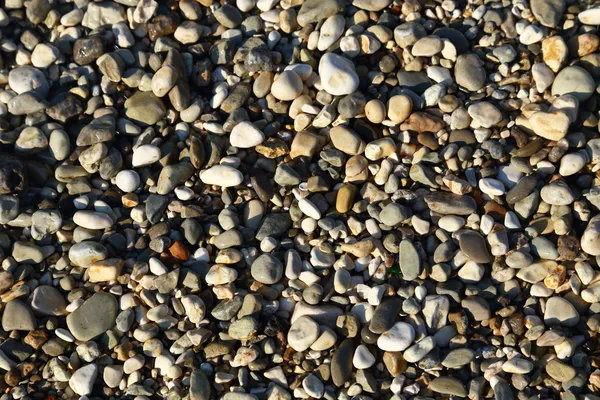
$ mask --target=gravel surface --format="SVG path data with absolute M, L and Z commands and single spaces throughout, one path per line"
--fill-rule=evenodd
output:
M 600 138 L 598 121 L 600 68 L 600 3 L 569 0 L 458 1 L 374 0 L 118 0 L 114 1 L 2 0 L 0 12 L 0 400 L 94 399 L 239 400 L 325 399 L 329 400 L 526 399 L 600 400 Z

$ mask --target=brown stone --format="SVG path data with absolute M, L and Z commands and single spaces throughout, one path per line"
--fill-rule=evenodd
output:
M 48 339 L 48 335 L 45 331 L 39 330 L 34 330 L 29 332 L 27 336 L 24 339 L 24 343 L 32 347 L 38 351 L 42 346 L 42 345 L 46 343 Z
M 356 186 L 349 183 L 344 183 L 340 188 L 337 193 L 336 202 L 336 209 L 339 213 L 344 214 L 349 211 L 352 207 L 357 189 Z
M 270 159 L 274 159 L 283 156 L 289 152 L 287 144 L 282 140 L 278 138 L 270 138 L 261 144 L 260 144 L 255 147 L 256 152 Z
M 310 157 L 314 156 L 317 152 L 321 150 L 325 143 L 325 138 L 319 135 L 311 133 L 306 131 L 297 132 L 291 145 L 290 157 L 294 158 L 304 156 Z
M 383 362 L 391 376 L 395 377 L 396 376 L 403 373 L 407 368 L 407 363 L 404 359 L 401 352 L 384 352 L 383 357 Z
M 400 129 L 405 130 L 415 131 L 420 133 L 423 132 L 428 132 L 435 133 L 439 131 L 444 128 L 444 123 L 441 118 L 427 113 L 419 112 L 415 112 L 410 116 L 406 122 L 401 124 Z
M 177 259 L 182 261 L 186 261 L 189 259 L 190 253 L 186 246 L 184 245 L 179 241 L 175 241 L 171 247 L 169 249 L 170 254 Z

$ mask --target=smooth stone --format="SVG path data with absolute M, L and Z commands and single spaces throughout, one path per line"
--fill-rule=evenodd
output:
M 459 397 L 463 398 L 467 396 L 467 392 L 463 383 L 459 380 L 452 377 L 442 376 L 436 378 L 429 383 L 429 389 L 437 393 L 445 395 L 450 395 Z
M 430 295 L 425 297 L 424 304 L 422 311 L 428 331 L 431 333 L 436 332 L 446 326 L 448 316 L 450 308 L 450 301 L 445 295 Z
M 139 186 L 141 182 L 140 176 L 136 171 L 132 170 L 123 170 L 118 173 L 115 179 L 115 183 L 119 189 L 126 193 L 134 192 Z
M 323 89 L 330 94 L 337 96 L 350 94 L 357 90 L 359 83 L 359 79 L 356 73 L 354 65 L 351 61 L 341 56 L 334 53 L 327 53 L 320 58 L 318 71 Z
M 503 183 L 499 180 L 491 178 L 483 178 L 479 180 L 479 187 L 482 192 L 491 196 L 502 196 L 506 191 Z
M 251 270 L 251 274 L 254 279 L 264 284 L 275 284 L 282 278 L 284 269 L 282 263 L 276 258 L 270 254 L 262 254 L 252 263 Z
M 568 185 L 562 180 L 557 180 L 543 187 L 540 193 L 542 200 L 551 205 L 561 206 L 570 204 L 574 202 L 574 197 Z
M 244 178 L 243 174 L 238 170 L 228 165 L 217 165 L 205 170 L 200 173 L 200 178 L 202 182 L 208 185 L 214 185 L 224 187 L 232 187 L 240 185 L 243 182 Z
M 590 25 L 599 25 L 600 23 L 600 8 L 595 7 L 597 8 L 592 8 L 582 11 L 578 13 L 578 17 L 579 21 L 583 24 Z
M 34 67 L 25 65 L 12 69 L 8 74 L 8 83 L 11 89 L 15 91 L 18 94 L 22 94 L 27 92 L 34 91 L 44 99 L 49 93 L 50 86 L 43 72 Z
M 360 9 L 368 11 L 380 11 L 389 6 L 392 0 L 353 0 L 352 5 Z
M 188 162 L 183 162 L 166 166 L 162 169 L 157 182 L 157 193 L 160 195 L 166 195 L 173 191 L 178 186 L 183 184 L 194 174 L 195 170 L 192 164 Z
M 415 363 L 420 361 L 430 352 L 436 347 L 436 342 L 434 336 L 427 336 L 404 351 L 403 355 L 406 361 L 411 363 Z
M 246 121 L 242 121 L 233 128 L 230 135 L 230 143 L 233 147 L 242 148 L 251 148 L 256 146 L 262 143 L 265 139 L 263 132 L 258 129 L 252 122 Z
M 372 317 L 371 318 L 369 326 L 369 330 L 374 333 L 380 334 L 392 328 L 397 316 L 400 312 L 402 307 L 402 300 L 397 298 L 389 298 L 384 300 L 376 307 Z
M 302 80 L 296 72 L 289 70 L 282 72 L 274 81 L 271 87 L 271 94 L 277 99 L 283 101 L 291 101 L 299 97 L 302 92 L 303 86 Z
M 519 357 L 515 357 L 505 362 L 502 366 L 502 371 L 513 374 L 526 374 L 530 373 L 533 369 L 534 365 L 531 361 Z
M 411 345 L 415 338 L 415 331 L 412 326 L 404 322 L 396 322 L 390 329 L 380 335 L 377 341 L 377 345 L 381 350 L 393 352 L 398 351 L 403 351 Z
M 502 121 L 503 117 L 502 113 L 492 104 L 488 102 L 478 102 L 470 105 L 468 109 L 468 113 L 474 121 L 481 127 L 486 128 L 490 128 L 495 125 Z
M 93 211 L 84 210 L 80 210 L 75 213 L 73 217 L 73 222 L 79 226 L 88 229 L 104 229 L 109 228 L 113 225 L 113 221 L 110 215 L 104 213 Z
M 398 261 L 402 274 L 402 278 L 407 281 L 415 281 L 421 272 L 421 258 L 419 253 L 413 242 L 408 239 L 401 240 L 399 247 L 399 257 Z
M 190 385 L 189 396 L 190 400 L 209 400 L 211 397 L 211 385 L 209 380 L 205 373 L 200 369 L 194 369 L 190 375 Z
M 308 316 L 301 316 L 292 323 L 287 335 L 288 344 L 296 351 L 301 352 L 306 350 L 319 338 L 320 330 L 318 323 Z
M 590 255 L 595 256 L 600 256 L 600 214 L 592 218 L 585 229 L 581 238 L 581 247 L 584 252 Z
M 317 22 L 339 13 L 343 8 L 343 4 L 337 0 L 307 0 L 303 2 L 297 15 L 297 21 L 299 25 L 303 27 L 309 24 Z
M 532 11 L 537 20 L 543 25 L 547 27 L 553 28 L 557 27 L 565 11 L 565 0 L 531 0 L 530 5 Z
M 410 217 L 410 210 L 404 206 L 397 203 L 390 203 L 384 207 L 380 213 L 379 218 L 382 222 L 389 226 L 396 226 L 398 225 Z
M 561 297 L 551 297 L 546 303 L 546 307 L 544 315 L 544 322 L 548 325 L 559 325 L 571 327 L 576 325 L 579 322 L 580 318 L 579 314 L 573 305 L 565 299 Z
M 546 365 L 545 369 L 547 374 L 552 378 L 561 383 L 570 381 L 576 376 L 577 372 L 573 367 L 560 361 L 556 359 L 551 359 Z
M 37 324 L 35 317 L 31 309 L 26 304 L 19 300 L 15 299 L 15 300 L 10 301 L 5 305 L 2 316 L 2 327 L 4 331 L 9 332 L 14 330 L 27 331 L 35 330 Z
M 440 214 L 449 215 L 469 215 L 473 213 L 478 209 L 474 199 L 469 196 L 458 195 L 453 193 L 447 192 L 440 191 L 436 192 L 430 193 L 423 198 L 430 210 Z
M 489 252 L 486 245 L 485 240 L 479 233 L 472 231 L 466 231 L 460 235 L 459 240 L 460 249 L 469 259 L 477 263 L 489 263 L 493 261 L 493 258 Z
M 31 307 L 34 312 L 44 315 L 51 316 L 59 316 L 67 314 L 66 309 L 67 304 L 64 297 L 57 289 L 52 286 L 45 285 L 41 285 L 34 290 L 31 297 Z
M 594 80 L 586 70 L 577 66 L 568 66 L 561 70 L 555 77 L 552 87 L 552 95 L 564 95 L 569 94 L 573 95 L 581 102 L 585 101 L 594 93 L 596 86 Z
M 570 122 L 568 115 L 566 113 L 557 111 L 550 113 L 539 111 L 531 115 L 528 122 L 535 134 L 543 138 L 554 141 L 557 141 L 563 138 L 566 134 L 568 130 Z
M 97 143 L 108 142 L 114 138 L 116 127 L 116 119 L 111 115 L 106 115 L 93 120 L 82 129 L 77 137 L 76 142 L 77 146 L 89 146 Z
M 321 27 L 319 34 L 318 44 L 317 47 L 319 51 L 325 51 L 337 41 L 342 35 L 344 31 L 345 23 L 345 19 L 341 14 L 336 14 L 326 19 L 326 20 Z
M 108 257 L 108 251 L 105 246 L 99 243 L 91 241 L 85 241 L 83 242 L 74 244 L 69 250 L 68 256 L 70 263 L 74 266 L 82 267 L 86 268 L 95 262 L 103 260 Z
M 0 195 L 0 224 L 6 224 L 12 220 L 18 217 L 19 213 L 19 206 L 20 202 L 18 197 L 14 196 L 6 195 Z
M 462 308 L 466 311 L 468 315 L 476 321 L 483 321 L 491 319 L 491 313 L 488 302 L 482 298 L 478 296 L 472 296 L 466 298 L 461 301 Z
M 114 296 L 110 294 L 101 292 L 97 292 L 72 313 L 68 315 L 66 320 L 69 330 L 77 340 L 86 341 L 94 338 L 104 333 L 114 325 L 118 310 L 118 303 Z
M 364 141 L 354 132 L 350 129 L 344 126 L 337 126 L 330 129 L 329 133 L 331 141 L 335 148 L 347 154 L 352 155 L 356 155 L 360 154 L 364 152 L 366 146 Z
M 125 101 L 124 106 L 127 117 L 136 122 L 146 125 L 153 125 L 163 118 L 167 112 L 166 108 L 162 100 L 151 92 L 145 92 L 137 91 L 134 95 L 130 97 Z
M 145 144 L 147 145 L 142 145 L 136 148 L 133 153 L 132 162 L 132 167 L 140 167 L 150 165 L 160 160 L 161 156 L 161 151 L 159 147 L 149 144 Z
M 324 385 L 318 377 L 311 373 L 304 378 L 302 382 L 302 387 L 310 397 L 319 399 L 319 398 L 323 397 L 325 389 Z
M 80 396 L 86 396 L 92 393 L 93 386 L 97 376 L 98 372 L 98 367 L 95 363 L 91 363 L 82 367 L 81 367 L 75 371 L 69 380 L 69 385 L 74 392 Z
M 356 349 L 354 353 L 353 360 L 353 364 L 355 368 L 360 369 L 367 369 L 371 367 L 375 364 L 376 360 L 375 356 L 371 353 L 365 345 L 361 344 Z
M 480 89 L 484 86 L 486 79 L 486 74 L 485 70 L 482 66 L 482 62 L 476 54 L 465 54 L 458 56 L 455 66 L 455 80 L 458 85 L 470 91 L 476 91 Z
M 472 349 L 466 348 L 458 348 L 460 349 L 455 349 L 448 353 L 442 362 L 443 366 L 449 369 L 458 369 L 470 363 L 475 357 L 475 353 Z
M 331 377 L 335 386 L 339 387 L 343 386 L 350 379 L 352 372 L 352 362 L 354 350 L 353 339 L 345 339 L 335 351 L 331 359 Z

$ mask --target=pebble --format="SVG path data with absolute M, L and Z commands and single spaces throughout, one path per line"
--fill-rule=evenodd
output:
M 234 168 L 230 166 L 224 165 L 218 165 L 210 168 L 201 172 L 200 179 L 206 184 L 211 185 L 215 185 L 223 187 L 231 187 L 239 185 L 243 182 L 243 176 L 241 172 Z
M 265 135 L 250 122 L 246 121 L 242 121 L 233 128 L 231 132 L 230 138 L 230 142 L 232 146 L 240 148 L 252 148 L 257 146 L 262 143 L 265 139 Z
M 365 345 L 358 345 L 354 353 L 353 360 L 353 366 L 358 369 L 367 369 L 374 365 L 376 361 L 375 357 L 372 354 Z
M 302 316 L 292 323 L 287 336 L 287 341 L 293 349 L 300 352 L 306 350 L 316 341 L 319 336 L 320 330 L 319 325 L 314 320 L 307 316 Z
M 353 64 L 348 59 L 333 53 L 326 53 L 320 60 L 318 69 L 320 80 L 324 90 L 330 94 L 336 96 L 349 94 L 355 91 L 358 87 L 359 83 L 359 79 Z
M 403 322 L 396 322 L 390 329 L 381 334 L 377 340 L 377 345 L 381 350 L 388 351 L 404 351 L 411 345 L 415 338 L 415 329 L 410 325 Z

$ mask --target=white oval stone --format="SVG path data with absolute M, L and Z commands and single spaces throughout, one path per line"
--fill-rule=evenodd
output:
M 161 159 L 161 151 L 156 145 L 147 144 L 138 147 L 134 150 L 132 160 L 132 166 L 137 167 L 141 166 L 150 165 L 157 161 Z
M 502 366 L 502 369 L 504 372 L 516 374 L 526 374 L 532 371 L 534 367 L 533 363 L 525 359 L 517 357 L 515 357 L 505 362 Z
M 271 94 L 277 99 L 283 101 L 291 101 L 297 98 L 302 93 L 303 85 L 302 79 L 300 77 L 296 72 L 288 70 L 281 73 L 273 83 L 271 87 Z
M 482 192 L 487 194 L 491 196 L 502 196 L 505 192 L 505 188 L 503 183 L 499 180 L 491 178 L 484 178 L 479 180 L 479 187 Z
M 319 74 L 322 87 L 327 92 L 333 95 L 346 95 L 355 92 L 359 85 L 359 79 L 356 73 L 354 65 L 351 61 L 339 55 L 332 53 L 326 53 L 321 59 L 319 65 Z
M 201 172 L 200 179 L 206 184 L 211 185 L 215 185 L 223 187 L 230 187 L 240 185 L 243 181 L 243 174 L 239 171 L 231 166 L 223 165 L 217 165 L 212 167 Z
M 290 347 L 299 352 L 307 350 L 317 339 L 319 337 L 320 329 L 318 324 L 308 316 L 302 316 L 295 321 L 290 328 L 287 337 Z
M 305 198 L 299 200 L 298 205 L 300 209 L 304 214 L 317 220 L 321 219 L 321 213 L 317 207 L 309 200 Z
M 361 344 L 356 349 L 353 358 L 353 364 L 355 368 L 360 369 L 365 369 L 369 368 L 374 365 L 376 360 L 372 353 L 371 354 L 366 346 Z
M 123 170 L 118 173 L 115 179 L 116 185 L 124 192 L 128 193 L 133 192 L 139 187 L 140 183 L 140 177 L 138 173 L 132 170 Z
M 98 371 L 98 366 L 95 364 L 89 364 L 82 367 L 75 371 L 69 380 L 69 385 L 74 392 L 80 396 L 85 396 L 89 395 L 92 391 L 93 385 L 95 381 Z
M 104 213 L 86 210 L 82 210 L 76 212 L 73 217 L 73 222 L 79 226 L 89 229 L 103 229 L 110 228 L 113 224 L 113 220 L 109 215 Z
M 587 158 L 584 154 L 584 152 L 579 152 L 575 153 L 567 154 L 562 157 L 559 170 L 559 174 L 562 176 L 569 176 L 574 174 L 578 172 L 585 167 L 587 162 Z
M 341 14 L 336 14 L 326 19 L 320 29 L 318 43 L 317 47 L 319 51 L 324 51 L 336 42 L 342 35 L 344 30 L 345 23 L 345 19 Z
M 230 144 L 235 147 L 240 148 L 252 148 L 262 143 L 265 139 L 264 135 L 252 122 L 246 121 L 242 121 L 235 126 L 232 130 L 230 136 Z
M 599 25 L 600 23 L 600 8 L 592 8 L 579 13 L 578 16 L 579 21 L 584 24 L 589 25 Z
M 377 341 L 377 345 L 381 350 L 388 351 L 403 351 L 409 347 L 415 338 L 415 329 L 410 325 L 403 322 L 396 322 L 392 328 L 380 335 Z

